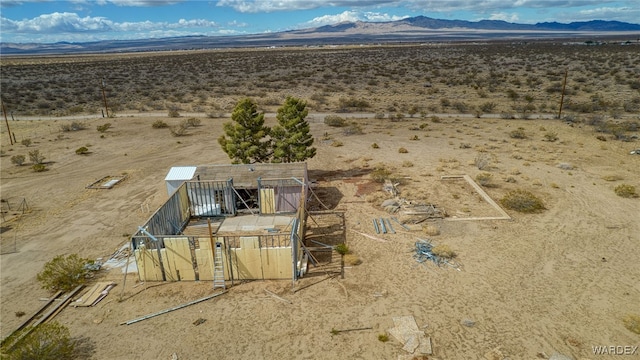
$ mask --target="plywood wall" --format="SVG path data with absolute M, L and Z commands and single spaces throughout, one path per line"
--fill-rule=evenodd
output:
M 267 279 L 290 279 L 292 275 L 292 251 L 291 247 L 267 248 L 260 248 L 259 237 L 253 236 L 240 238 L 240 248 L 226 249 L 223 237 L 213 239 L 223 244 L 222 253 L 225 280 L 231 280 L 231 275 L 236 280 Z M 199 280 L 206 281 L 213 281 L 214 256 L 209 238 L 199 238 L 199 247 L 192 252 L 187 237 L 164 238 L 165 249 L 161 249 L 161 255 L 167 281 L 196 280 L 196 270 L 193 263 L 197 266 Z M 140 248 L 135 250 L 136 260 L 138 265 L 140 280 L 145 281 L 162 281 L 162 274 L 157 252 L 155 249 Z

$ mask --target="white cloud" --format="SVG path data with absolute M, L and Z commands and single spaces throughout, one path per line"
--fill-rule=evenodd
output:
M 514 13 L 509 14 L 509 13 L 500 12 L 498 13 L 493 13 L 489 16 L 489 20 L 500 20 L 515 23 L 519 21 L 519 17 L 518 14 Z
M 103 2 L 107 2 L 119 6 L 142 7 L 155 7 L 168 5 L 172 5 L 183 2 L 185 0 L 102 0 Z
M 193 29 L 216 28 L 219 26 L 214 22 L 203 19 L 181 19 L 175 23 L 146 21 L 138 22 L 115 22 L 103 17 L 81 17 L 74 13 L 57 13 L 44 14 L 32 19 L 27 19 L 18 21 L 5 18 L 0 18 L 0 25 L 3 32 L 16 33 L 45 34 L 62 33 L 66 34 L 81 33 L 100 33 L 123 32 L 140 32 L 171 29 Z
M 319 16 L 302 25 L 308 27 L 314 27 L 339 23 L 344 22 L 354 22 L 358 21 L 375 22 L 381 22 L 401 20 L 409 16 L 401 16 L 391 15 L 384 13 L 349 11 L 345 11 L 339 14 Z
M 402 6 L 405 1 L 391 0 L 218 0 L 217 6 L 224 7 L 229 7 L 239 12 L 246 13 L 274 12 L 279 11 L 284 11 L 307 10 L 328 7 L 340 7 L 363 8 L 386 5 L 391 6 Z

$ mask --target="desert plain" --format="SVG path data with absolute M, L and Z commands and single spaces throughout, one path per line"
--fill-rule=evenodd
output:
M 140 282 L 134 272 L 124 280 L 122 268 L 105 269 L 89 281 L 115 281 L 116 287 L 96 307 L 66 308 L 54 318 L 85 344 L 87 359 L 380 359 L 413 358 L 392 335 L 386 343 L 378 339 L 394 326 L 393 317 L 412 316 L 433 344 L 430 359 L 540 359 L 559 353 L 574 359 L 598 359 L 612 356 L 594 354 L 593 346 L 639 346 L 640 336 L 625 327 L 623 318 L 640 314 L 640 198 L 616 195 L 619 184 L 640 188 L 640 156 L 630 153 L 639 147 L 640 71 L 638 44 L 614 42 L 596 46 L 567 42 L 509 42 L 495 43 L 226 50 L 20 58 L 1 58 L 2 97 L 16 143 L 11 145 L 3 118 L 1 140 L 2 254 L 0 258 L 0 333 L 5 338 L 22 320 L 18 313 L 32 314 L 50 294 L 35 279 L 45 263 L 60 254 L 75 254 L 92 259 L 107 259 L 129 241 L 129 237 L 167 197 L 164 178 L 171 166 L 230 163 L 217 141 L 237 101 L 248 96 L 265 112 L 268 125 L 275 125 L 275 111 L 288 95 L 307 100 L 317 155 L 307 161 L 314 191 L 329 210 L 344 212 L 346 243 L 361 263 L 347 266 L 342 280 L 337 254 L 297 282 L 276 280 L 236 283 L 222 296 L 131 325 L 120 323 L 213 294 L 211 282 Z M 436 205 L 448 216 L 427 220 L 409 230 L 395 225 L 396 234 L 376 234 L 371 221 L 379 217 L 409 219 L 403 213 L 389 214 L 379 205 L 390 196 L 375 176 L 383 171 L 396 182 L 401 200 Z M 498 202 L 511 190 L 526 190 L 543 201 L 545 210 L 529 214 L 506 209 L 510 220 L 472 220 L 497 214 L 478 192 L 463 181 L 441 180 L 445 175 L 465 175 L 482 180 L 484 192 Z M 415 261 L 414 243 L 421 237 L 454 249 L 459 269 Z M 28 159 L 19 167 L 10 159 L 37 149 L 45 157 L 46 171 L 34 172 Z M 85 188 L 102 177 L 122 175 L 127 179 L 107 191 Z M 178 136 L 171 129 L 152 127 L 158 120 L 174 126 L 194 117 L 199 123 Z M 327 116 L 344 120 L 344 126 L 330 126 Z M 561 118 L 557 118 L 566 75 Z M 69 131 L 71 123 L 82 123 L 82 129 Z M 84 154 L 75 154 L 81 146 L 89 150 Z M 438 231 L 425 233 L 422 224 Z M 314 210 L 326 210 L 313 201 Z M 109 122 L 105 132 L 96 128 Z

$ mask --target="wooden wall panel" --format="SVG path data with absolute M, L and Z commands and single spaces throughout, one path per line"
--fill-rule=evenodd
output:
M 159 261 L 158 259 L 157 250 L 153 249 L 146 249 L 145 247 L 139 248 L 134 251 L 135 256 L 138 269 L 139 277 L 141 281 L 163 281 L 162 273 Z
M 276 209 L 275 204 L 275 195 L 273 189 L 265 188 L 267 189 L 260 189 L 259 200 L 260 198 L 260 214 L 274 214 Z
M 165 238 L 164 241 L 166 255 L 163 256 L 163 264 L 165 267 L 165 274 L 168 281 L 195 280 L 195 271 L 193 264 L 191 252 L 188 238 Z
M 200 248 L 195 250 L 196 256 L 196 261 L 198 265 L 199 275 L 199 280 L 204 281 L 213 281 L 213 267 L 214 263 L 213 256 L 213 252 L 211 251 L 210 240 L 209 238 L 200 238 L 199 240 Z

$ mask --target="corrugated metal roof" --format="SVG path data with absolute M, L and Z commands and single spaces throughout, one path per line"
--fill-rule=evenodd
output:
M 197 168 L 196 166 L 183 166 L 179 167 L 172 167 L 169 172 L 165 178 L 165 181 L 182 180 L 190 180 L 193 178 Z

